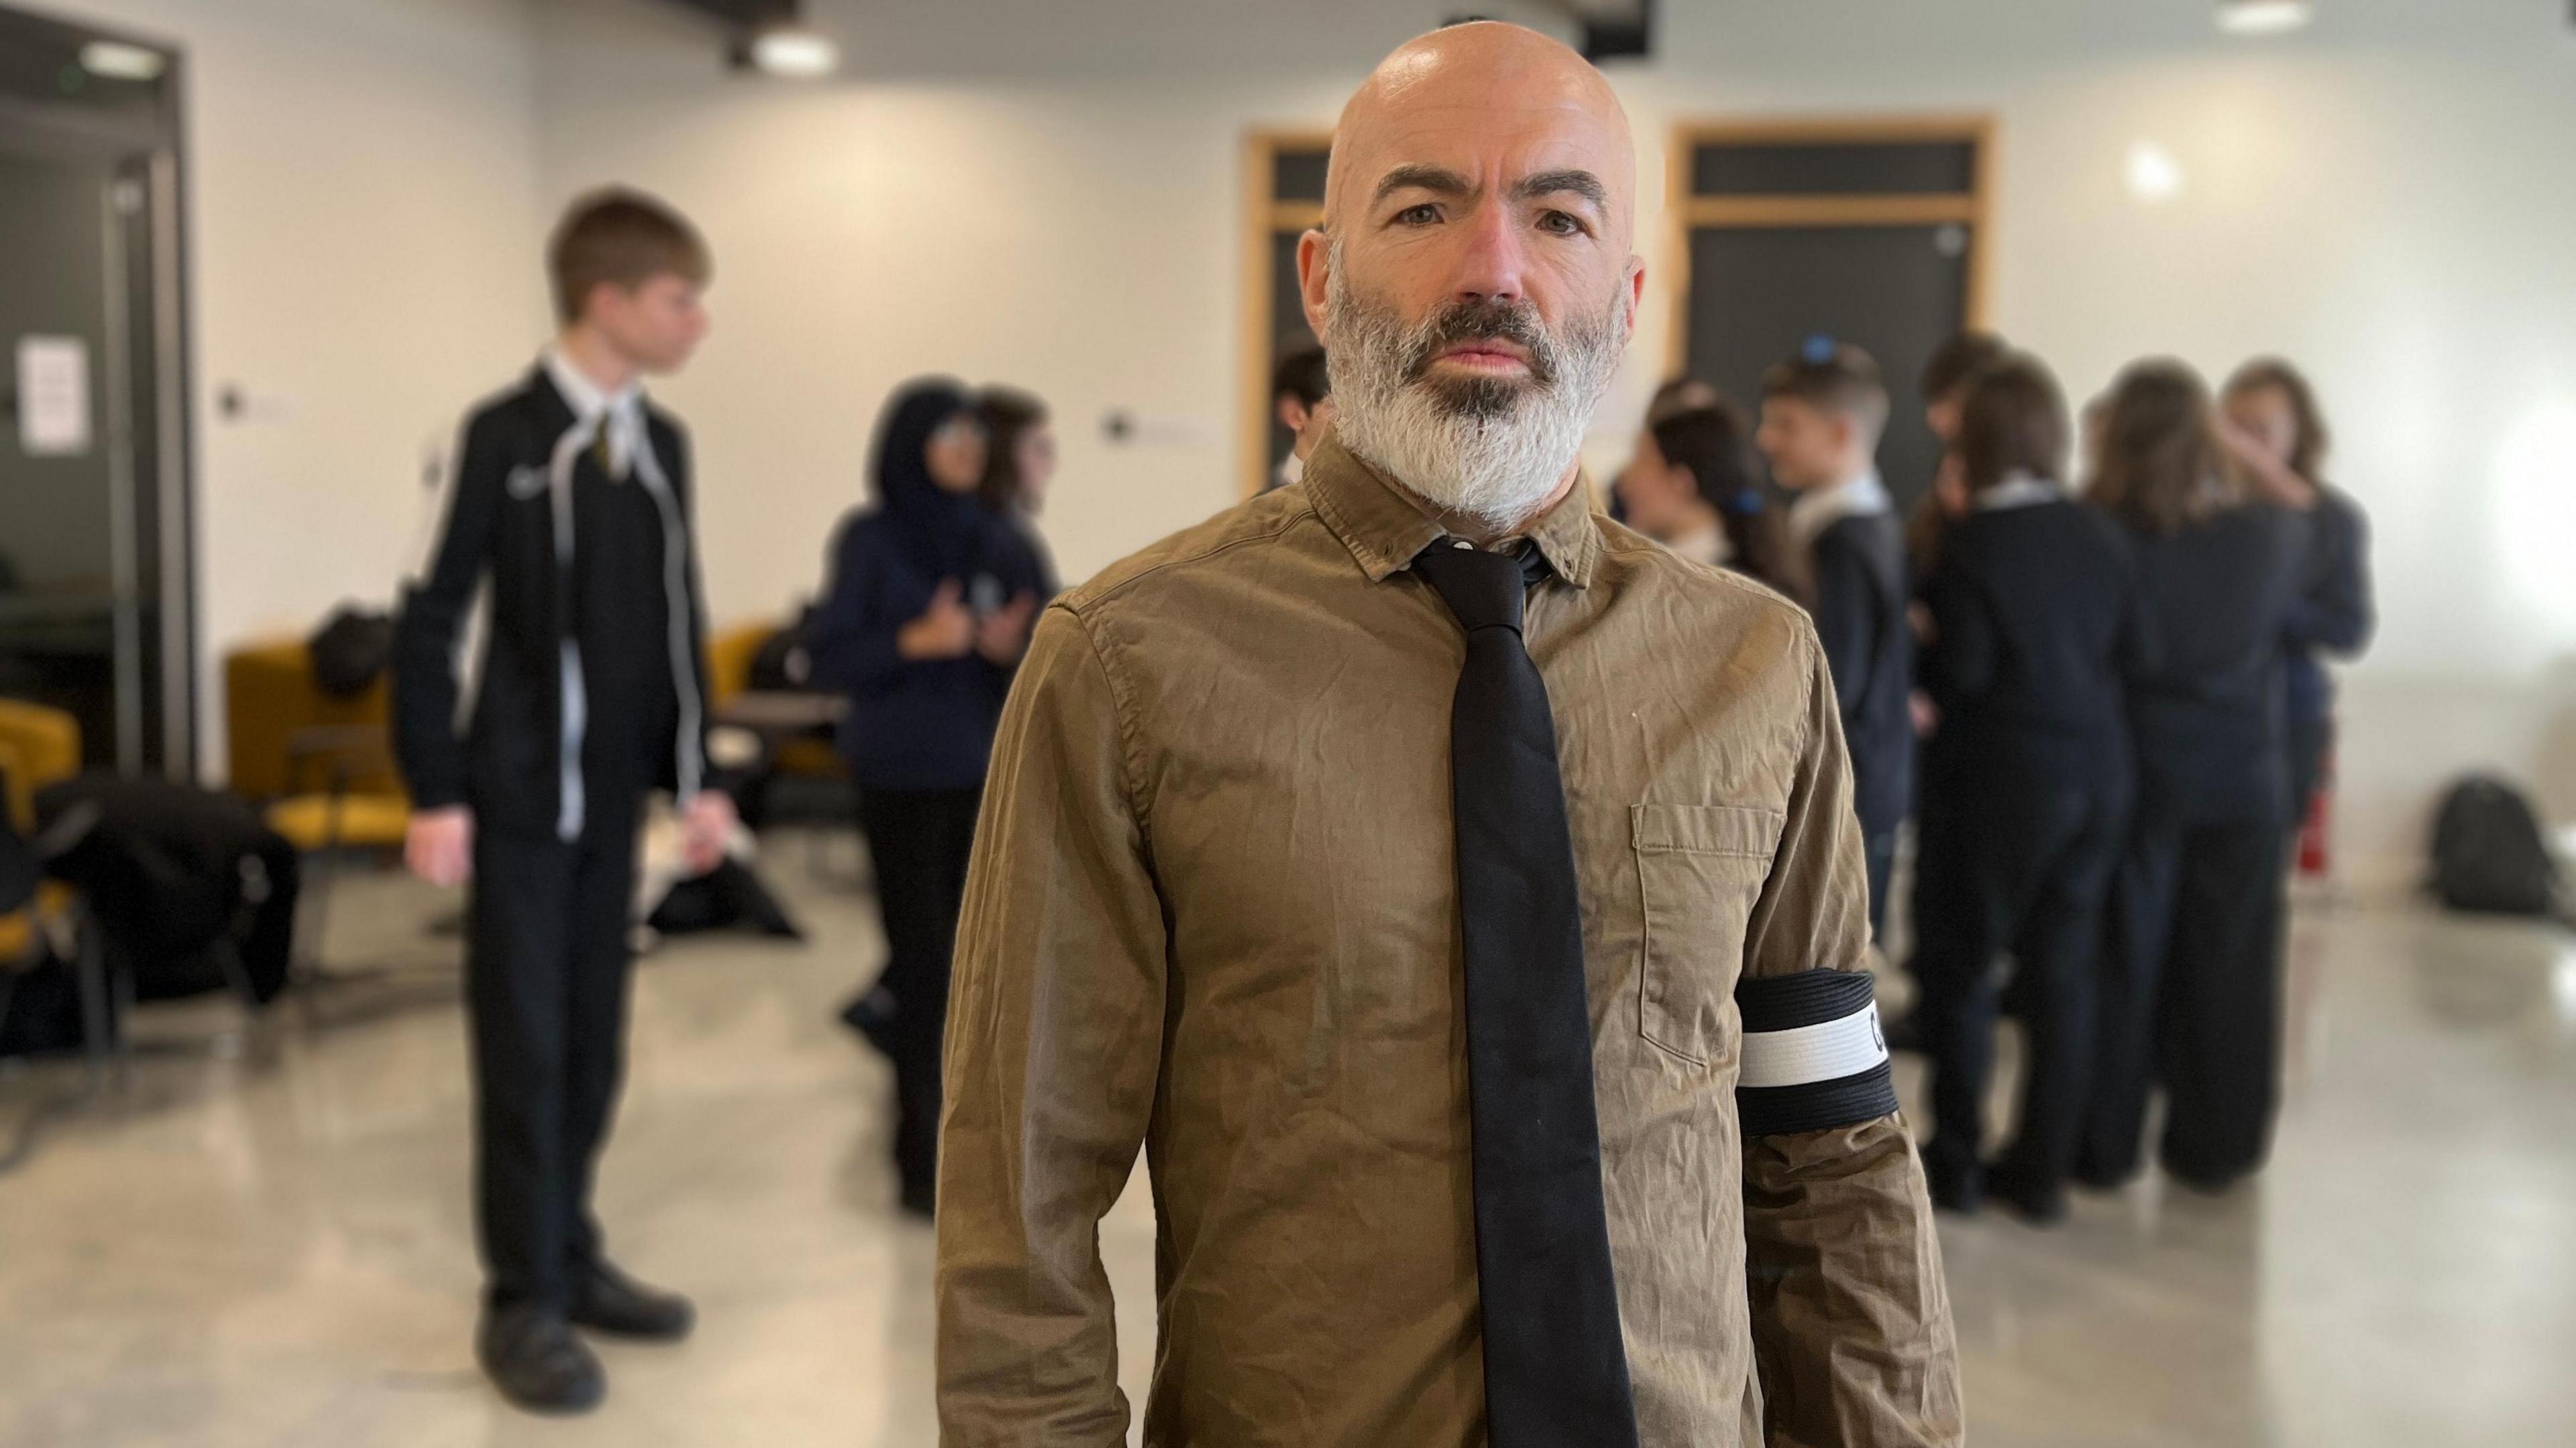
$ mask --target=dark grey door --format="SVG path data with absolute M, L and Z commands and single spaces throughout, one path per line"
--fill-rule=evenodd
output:
M 88 767 L 187 776 L 193 772 L 193 659 L 181 399 L 184 395 L 177 286 L 175 57 L 153 48 L 0 8 L 0 279 L 0 694 L 65 709 L 79 720 Z
M 1707 227 L 1692 232 L 1688 371 L 1751 405 L 1758 399 L 1761 372 L 1818 335 L 1859 346 L 1880 361 L 1892 398 L 1892 418 L 1880 451 L 1880 467 L 1892 491 L 1907 504 L 1927 487 L 1939 460 L 1938 446 L 1924 421 L 1916 374 L 1932 351 L 1966 324 L 1966 228 L 1947 222 L 1937 226 Z

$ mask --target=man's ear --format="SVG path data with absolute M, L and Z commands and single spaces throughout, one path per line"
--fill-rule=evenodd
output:
M 1299 240 L 1297 262 L 1303 311 L 1309 326 L 1320 343 L 1330 346 L 1326 324 L 1327 302 L 1330 286 L 1330 238 L 1319 228 L 1306 231 Z
M 1632 341 L 1641 309 L 1646 275 L 1646 263 L 1641 256 L 1631 255 L 1627 265 L 1626 289 L 1628 302 L 1623 342 Z
M 1293 432 L 1301 432 L 1305 429 L 1309 416 L 1307 408 L 1294 393 L 1284 393 L 1276 400 L 1276 414 L 1280 423 Z

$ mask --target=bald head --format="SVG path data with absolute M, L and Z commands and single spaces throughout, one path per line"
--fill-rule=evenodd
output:
M 1583 173 L 1597 185 L 1604 227 L 1620 247 L 1628 246 L 1633 229 L 1635 174 L 1633 143 L 1624 109 L 1600 72 L 1567 45 L 1527 28 L 1496 22 L 1477 22 L 1444 28 L 1411 41 L 1388 56 L 1347 103 L 1335 132 L 1326 191 L 1326 229 L 1338 230 L 1349 222 L 1353 206 L 1364 210 L 1398 168 L 1438 165 L 1443 154 L 1461 149 L 1527 150 L 1548 169 Z
M 1564 45 L 1521 27 L 1479 22 L 1440 30 L 1400 48 L 1380 65 L 1345 108 L 1333 145 L 1323 226 L 1300 239 L 1299 264 L 1306 317 L 1329 351 L 1339 439 L 1444 516 L 1507 529 L 1570 489 L 1583 434 L 1632 331 L 1644 266 L 1632 251 L 1636 169 L 1625 113 L 1599 72 Z

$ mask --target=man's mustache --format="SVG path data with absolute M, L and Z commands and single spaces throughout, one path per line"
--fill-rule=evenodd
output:
M 1442 352 L 1459 344 L 1508 340 L 1528 352 L 1531 377 L 1539 386 L 1553 386 L 1557 371 L 1557 352 L 1552 339 L 1531 304 L 1457 301 L 1447 305 L 1425 321 L 1411 346 L 1405 373 L 1406 382 L 1419 381 Z

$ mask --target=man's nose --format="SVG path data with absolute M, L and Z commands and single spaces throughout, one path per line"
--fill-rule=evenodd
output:
M 1464 226 L 1464 250 L 1459 259 L 1454 295 L 1462 301 L 1516 303 L 1525 299 L 1527 256 L 1511 207 L 1487 205 L 1473 211 Z

